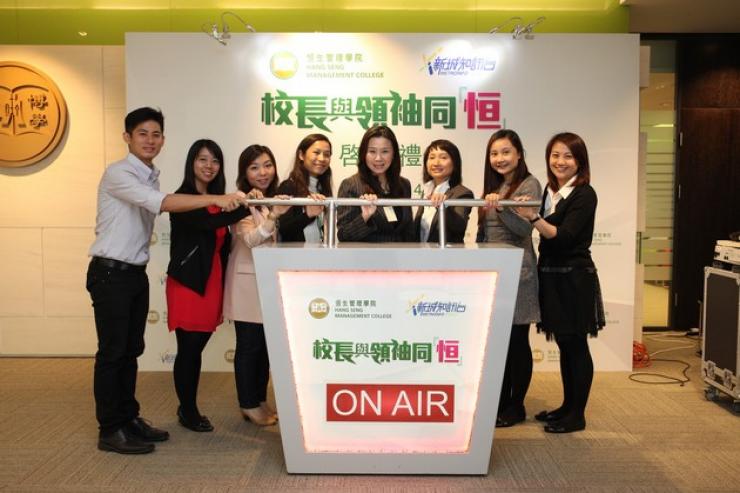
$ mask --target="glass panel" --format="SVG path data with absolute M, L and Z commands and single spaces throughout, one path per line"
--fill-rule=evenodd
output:
M 640 90 L 640 131 L 647 135 L 645 190 L 645 229 L 642 233 L 640 258 L 644 266 L 643 327 L 668 327 L 668 321 L 673 245 L 673 233 L 674 195 L 676 102 L 675 77 L 675 54 L 676 44 L 674 40 L 643 40 L 641 45 L 650 47 L 650 86 Z

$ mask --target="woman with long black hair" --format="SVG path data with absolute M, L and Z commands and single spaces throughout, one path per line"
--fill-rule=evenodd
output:
M 484 163 L 484 184 L 483 197 L 487 203 L 479 212 L 478 241 L 506 243 L 524 250 L 512 327 L 501 391 L 496 427 L 512 426 L 527 419 L 524 401 L 532 377 L 533 363 L 529 339 L 530 325 L 539 321 L 538 292 L 536 261 L 532 241 L 532 226 L 529 221 L 510 208 L 499 207 L 497 201 L 515 199 L 524 195 L 538 201 L 541 195 L 541 186 L 535 177 L 530 174 L 526 165 L 524 149 L 519 135 L 512 130 L 504 129 L 494 133 L 488 141 Z
M 227 226 L 247 216 L 248 210 L 242 206 L 231 212 L 223 212 L 217 207 L 211 206 L 187 212 L 170 214 L 171 228 L 170 259 L 167 272 L 166 293 L 168 312 L 168 329 L 175 332 L 177 343 L 177 353 L 173 369 L 175 388 L 180 404 L 177 411 L 179 423 L 192 431 L 201 432 L 213 431 L 213 427 L 207 417 L 200 414 L 196 401 L 201 365 L 201 354 L 212 334 L 222 321 L 223 279 L 230 248 L 230 240 Z M 192 145 L 187 155 L 183 182 L 175 193 L 192 194 L 223 194 L 225 190 L 223 155 L 221 148 L 212 140 L 202 139 Z
M 328 137 L 322 134 L 310 134 L 300 141 L 296 149 L 293 167 L 288 178 L 279 185 L 277 193 L 288 196 L 301 198 L 308 197 L 319 200 L 332 196 L 332 171 L 330 165 L 332 153 L 332 147 Z M 279 223 L 279 241 L 284 242 L 303 242 L 317 244 L 323 242 L 324 230 L 324 206 L 320 205 L 315 206 L 293 207 L 282 217 Z
M 409 180 L 400 176 L 401 164 L 399 145 L 395 135 L 388 126 L 378 125 L 367 130 L 362 138 L 358 153 L 358 172 L 342 181 L 338 193 L 338 197 L 364 199 L 374 201 L 380 198 L 411 198 L 411 186 Z M 338 240 L 342 241 L 375 242 L 411 242 L 415 240 L 411 207 L 380 207 L 372 204 L 359 207 L 338 207 L 337 212 Z

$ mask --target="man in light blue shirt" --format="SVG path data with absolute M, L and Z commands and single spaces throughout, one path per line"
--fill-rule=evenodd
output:
M 98 449 L 126 454 L 142 454 L 154 451 L 154 443 L 169 439 L 168 432 L 153 427 L 139 415 L 140 406 L 135 397 L 137 359 L 144 351 L 144 332 L 149 305 L 149 283 L 145 268 L 149 258 L 149 244 L 156 215 L 162 212 L 183 212 L 213 205 L 229 211 L 241 206 L 244 194 L 240 192 L 224 195 L 201 195 L 167 194 L 159 191 L 159 169 L 152 163 L 164 144 L 164 117 L 160 111 L 150 108 L 139 108 L 126 115 L 123 137 L 129 148 L 128 157 L 107 167 L 99 185 L 96 224 L 96 238 L 89 252 L 91 259 L 87 274 L 87 288 L 92 298 L 98 341 L 98 350 L 95 357 L 94 388 L 96 415 L 100 428 Z

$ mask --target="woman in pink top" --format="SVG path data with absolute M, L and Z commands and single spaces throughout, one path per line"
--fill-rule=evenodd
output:
M 259 207 L 249 206 L 251 214 L 232 227 L 232 248 L 225 275 L 224 316 L 235 321 L 236 343 L 234 366 L 237 393 L 240 407 L 245 419 L 261 426 L 274 425 L 277 419 L 276 411 L 266 403 L 267 384 L 269 377 L 269 364 L 251 249 L 260 245 L 274 243 L 277 235 L 277 219 L 288 210 L 290 206 Z M 254 144 L 246 148 L 240 156 L 238 166 L 237 187 L 251 198 L 271 197 L 275 195 L 278 179 L 274 155 L 268 147 Z M 276 197 L 289 198 L 281 195 Z

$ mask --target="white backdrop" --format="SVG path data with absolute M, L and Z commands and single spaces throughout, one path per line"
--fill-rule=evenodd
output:
M 166 144 L 156 164 L 162 168 L 162 190 L 173 191 L 182 179 L 185 156 L 194 139 L 213 138 L 224 150 L 227 182 L 233 190 L 238 156 L 248 144 L 267 144 L 275 153 L 281 178 L 288 177 L 297 143 L 308 133 L 323 132 L 332 140 L 335 193 L 342 179 L 356 172 L 356 149 L 366 126 L 380 121 L 392 126 L 403 149 L 403 173 L 415 187 L 422 182 L 421 154 L 429 141 L 443 137 L 456 143 L 462 154 L 464 183 L 478 195 L 482 192 L 485 145 L 491 133 L 500 127 L 515 129 L 522 137 L 530 170 L 544 184 L 546 179 L 544 147 L 555 132 L 572 131 L 581 135 L 589 147 L 593 185 L 600 199 L 592 252 L 600 273 L 607 314 L 607 328 L 591 344 L 597 370 L 630 370 L 633 329 L 639 97 L 639 36 L 618 34 L 538 35 L 532 40 L 513 40 L 510 35 L 372 34 L 236 34 L 225 47 L 201 34 L 128 34 L 126 40 L 127 105 L 130 109 L 145 105 L 160 107 L 165 114 Z M 165 214 L 157 220 L 149 272 L 152 285 L 150 323 L 147 332 L 147 350 L 140 360 L 142 370 L 169 369 L 176 350 L 175 337 L 167 333 L 164 282 L 169 250 L 169 218 Z M 221 326 L 205 350 L 205 370 L 230 370 L 234 336 L 231 324 Z M 532 331 L 535 370 L 558 369 L 557 347 Z M 475 220 L 473 216 L 466 241 L 474 241 Z

